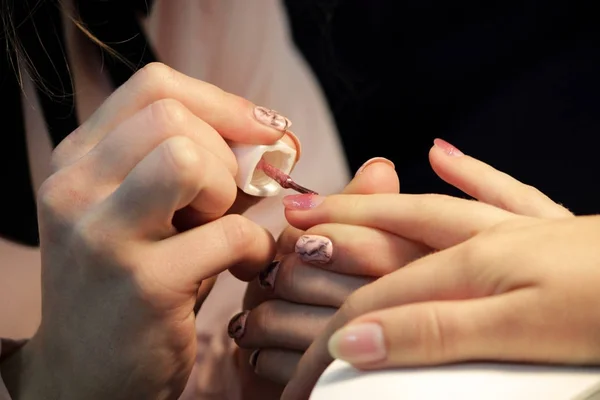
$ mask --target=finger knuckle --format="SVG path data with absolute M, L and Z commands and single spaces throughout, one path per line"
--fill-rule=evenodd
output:
M 487 290 L 487 285 L 483 282 L 489 282 L 491 272 L 493 276 L 493 270 L 481 266 L 488 266 L 492 262 L 499 260 L 503 257 L 502 250 L 497 248 L 496 241 L 491 241 L 484 237 L 477 237 L 460 245 L 457 258 L 456 269 L 455 273 L 464 276 L 468 287 L 465 289 L 475 293 Z
M 160 145 L 160 149 L 165 166 L 169 166 L 175 173 L 175 179 L 181 184 L 186 184 L 196 180 L 195 173 L 201 169 L 199 167 L 203 161 L 196 150 L 196 146 L 189 138 L 182 136 L 175 136 L 165 141 Z
M 158 132 L 166 137 L 173 135 L 182 130 L 187 124 L 190 112 L 182 103 L 174 99 L 167 98 L 154 101 L 148 108 L 152 125 Z
M 529 209 L 536 201 L 545 196 L 543 193 L 536 188 L 530 185 L 518 183 L 518 187 L 511 191 L 501 195 L 499 199 L 499 207 L 505 210 L 516 210 L 520 211 Z
M 426 313 L 422 314 L 421 319 L 416 315 L 414 319 L 417 324 L 417 329 L 419 333 L 418 338 L 423 350 L 424 361 L 428 364 L 439 362 L 450 358 L 450 350 L 447 346 L 452 342 L 449 338 L 450 332 L 447 318 L 442 318 L 438 307 L 430 307 Z
M 37 200 L 38 208 L 43 212 L 47 211 L 52 212 L 56 211 L 61 203 L 62 184 L 56 175 L 52 175 L 44 181 L 39 188 L 37 192 Z
M 152 62 L 137 71 L 132 78 L 133 83 L 140 85 L 141 87 L 160 88 L 165 87 L 166 85 L 175 81 L 176 71 L 165 64 L 157 62 Z
M 205 169 L 205 162 L 197 150 L 197 146 L 188 138 L 181 136 L 175 136 L 163 142 L 159 147 L 161 154 L 159 157 L 161 166 L 162 173 L 171 188 L 175 190 L 193 191 L 197 191 L 201 184 L 202 178 L 202 174 Z
M 219 219 L 223 236 L 229 249 L 240 257 L 248 253 L 249 250 L 256 247 L 259 235 L 257 235 L 256 226 L 252 221 L 240 215 L 234 214 L 230 214 Z
M 89 193 L 80 189 L 77 180 L 73 179 L 66 171 L 61 171 L 50 176 L 40 186 L 36 194 L 36 199 L 39 212 L 41 217 L 65 217 L 73 211 L 86 206 L 90 201 Z
M 462 244 L 459 254 L 459 259 L 460 265 L 464 266 L 469 265 L 479 265 L 486 257 L 487 252 L 489 247 L 486 240 L 478 240 L 478 237 L 471 240 Z
M 64 161 L 66 157 L 66 153 L 65 149 L 68 145 L 67 143 L 71 140 L 67 137 L 52 151 L 50 161 L 50 170 L 53 172 L 57 172 L 63 167 Z

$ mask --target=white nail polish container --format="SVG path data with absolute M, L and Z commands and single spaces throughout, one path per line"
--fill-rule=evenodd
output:
M 262 171 L 256 168 L 261 158 L 284 173 L 289 175 L 294 165 L 296 158 L 296 151 L 282 140 L 280 140 L 271 145 L 263 145 L 229 144 L 238 162 L 238 172 L 236 178 L 236 183 L 239 188 L 246 193 L 253 196 L 264 197 L 270 197 L 279 194 L 282 190 L 281 186 Z

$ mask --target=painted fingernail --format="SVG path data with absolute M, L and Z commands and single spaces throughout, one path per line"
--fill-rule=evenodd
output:
M 328 348 L 330 355 L 334 358 L 346 361 L 352 364 L 361 364 L 377 362 L 385 360 L 387 356 L 387 352 L 382 329 L 380 325 L 375 323 L 364 323 L 347 326 L 333 334 L 328 343 Z
M 249 363 L 250 365 L 253 369 L 256 368 L 258 358 L 260 351 L 260 349 L 255 349 L 251 354 L 249 358 Z
M 280 131 L 285 132 L 292 125 L 291 121 L 276 111 L 274 110 L 259 106 L 254 107 L 254 115 L 257 121 L 263 124 L 274 128 Z
M 264 289 L 273 289 L 279 267 L 280 261 L 274 261 L 265 269 L 259 273 L 258 279 L 260 287 Z
M 364 172 L 366 168 L 373 164 L 378 163 L 383 163 L 388 165 L 394 169 L 395 169 L 395 164 L 391 161 L 385 158 L 381 157 L 375 157 L 366 161 L 357 171 L 355 175 L 356 176 L 357 176 L 363 172 Z
M 329 262 L 332 256 L 333 250 L 333 246 L 331 240 L 325 237 L 316 235 L 302 235 L 297 241 L 295 247 L 295 251 L 302 261 L 310 263 L 319 263 L 321 264 Z
M 434 140 L 434 145 L 444 151 L 447 155 L 457 157 L 465 155 L 458 149 L 449 143 L 442 139 L 438 138 Z
M 247 318 L 249 314 L 249 311 L 244 311 L 239 313 L 232 317 L 228 325 L 228 334 L 230 338 L 235 339 L 240 339 L 244 335 L 245 331 L 245 327 Z
M 316 207 L 322 203 L 325 197 L 317 195 L 311 194 L 301 194 L 297 195 L 288 195 L 283 198 L 283 204 L 286 209 L 295 210 L 308 210 Z

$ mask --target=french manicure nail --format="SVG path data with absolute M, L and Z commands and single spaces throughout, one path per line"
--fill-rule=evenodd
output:
M 255 349 L 251 354 L 249 358 L 249 362 L 250 366 L 254 369 L 256 368 L 258 358 L 260 351 L 260 349 Z
M 303 235 L 296 241 L 295 250 L 301 260 L 308 263 L 316 263 L 323 264 L 329 262 L 333 253 L 333 246 L 331 240 L 323 236 L 313 235 Z
M 325 198 L 321 196 L 313 194 L 301 194 L 297 195 L 288 195 L 283 198 L 283 204 L 286 209 L 293 210 L 308 210 L 316 207 L 322 203 Z
M 254 115 L 257 121 L 263 124 L 274 128 L 280 131 L 285 132 L 292 125 L 291 121 L 276 111 L 274 110 L 259 106 L 254 107 Z
M 355 175 L 356 176 L 357 176 L 363 172 L 364 172 L 366 168 L 373 164 L 378 163 L 383 163 L 388 165 L 394 169 L 395 169 L 395 164 L 391 161 L 385 158 L 381 157 L 375 157 L 366 161 L 357 171 Z
M 273 289 L 279 267 L 280 261 L 273 261 L 267 268 L 260 272 L 258 278 L 259 286 L 264 289 Z
M 230 338 L 235 339 L 240 339 L 244 335 L 245 331 L 245 327 L 247 318 L 249 314 L 249 311 L 243 311 L 233 316 L 230 321 L 228 325 L 228 334 Z
M 449 143 L 442 139 L 438 138 L 434 140 L 434 145 L 444 151 L 447 155 L 457 157 L 465 155 L 458 149 Z
M 377 362 L 385 360 L 387 356 L 387 352 L 384 340 L 383 330 L 379 324 L 373 323 L 365 323 L 347 326 L 341 329 L 332 335 L 328 343 L 328 348 L 330 355 L 334 358 L 346 361 L 352 364 L 361 364 Z

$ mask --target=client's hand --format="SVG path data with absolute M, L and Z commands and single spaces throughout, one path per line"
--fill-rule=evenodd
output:
M 185 76 L 161 64 L 151 64 L 140 71 L 108 98 L 95 114 L 60 144 L 53 156 L 54 172 L 39 191 L 38 201 L 43 269 L 42 323 L 37 334 L 24 348 L 2 364 L 3 375 L 14 398 L 143 399 L 176 399 L 183 389 L 196 357 L 195 308 L 200 284 L 231 266 L 238 275 L 254 276 L 275 254 L 275 244 L 271 234 L 240 215 L 224 215 L 234 206 L 239 212 L 253 201 L 246 196 L 239 196 L 234 179 L 237 171 L 236 160 L 226 141 L 256 144 L 274 142 L 282 137 L 289 123 L 285 118 L 208 84 Z
M 282 398 L 287 399 L 305 399 L 321 373 L 332 360 L 330 353 L 361 368 L 372 369 L 394 366 L 426 365 L 476 359 L 580 363 L 600 361 L 597 337 L 599 312 L 592 306 L 600 280 L 600 257 L 594 247 L 600 237 L 600 221 L 597 217 L 577 218 L 536 191 L 466 156 L 447 157 L 441 143 L 432 149 L 431 157 L 435 170 L 448 181 L 454 180 L 453 173 L 441 173 L 440 167 L 446 171 L 463 167 L 492 192 L 499 186 L 502 190 L 487 196 L 462 179 L 459 187 L 468 192 L 515 213 L 483 203 L 436 195 L 331 196 L 312 208 L 300 207 L 301 199 L 287 210 L 288 221 L 301 229 L 324 223 L 369 227 L 427 245 L 431 250 L 439 250 L 361 288 L 350 295 L 319 337 L 304 355 Z M 533 214 L 537 217 L 519 215 L 515 212 Z
M 383 275 L 390 273 L 433 250 L 428 244 L 368 226 L 353 225 L 304 223 L 302 217 L 295 218 L 293 213 L 288 212 L 292 223 L 307 231 L 291 228 L 279 239 L 279 251 L 284 254 L 298 252 L 300 256 L 290 255 L 282 258 L 280 264 L 273 264 L 261 276 L 259 280 L 275 300 L 265 302 L 247 315 L 246 328 L 238 342 L 242 346 L 257 348 L 251 359 L 257 374 L 285 383 L 293 372 L 302 352 L 316 337 L 337 307 L 356 289 Z M 470 157 L 449 157 L 441 146 L 448 146 L 439 140 L 430 155 L 431 164 L 440 177 L 474 197 L 522 213 L 544 213 L 549 216 L 570 216 L 569 212 L 551 201 L 541 193 Z M 287 200 L 288 207 L 314 207 L 320 198 L 309 196 L 293 196 Z M 382 215 L 393 210 L 379 209 Z M 373 190 L 362 193 L 377 193 Z

